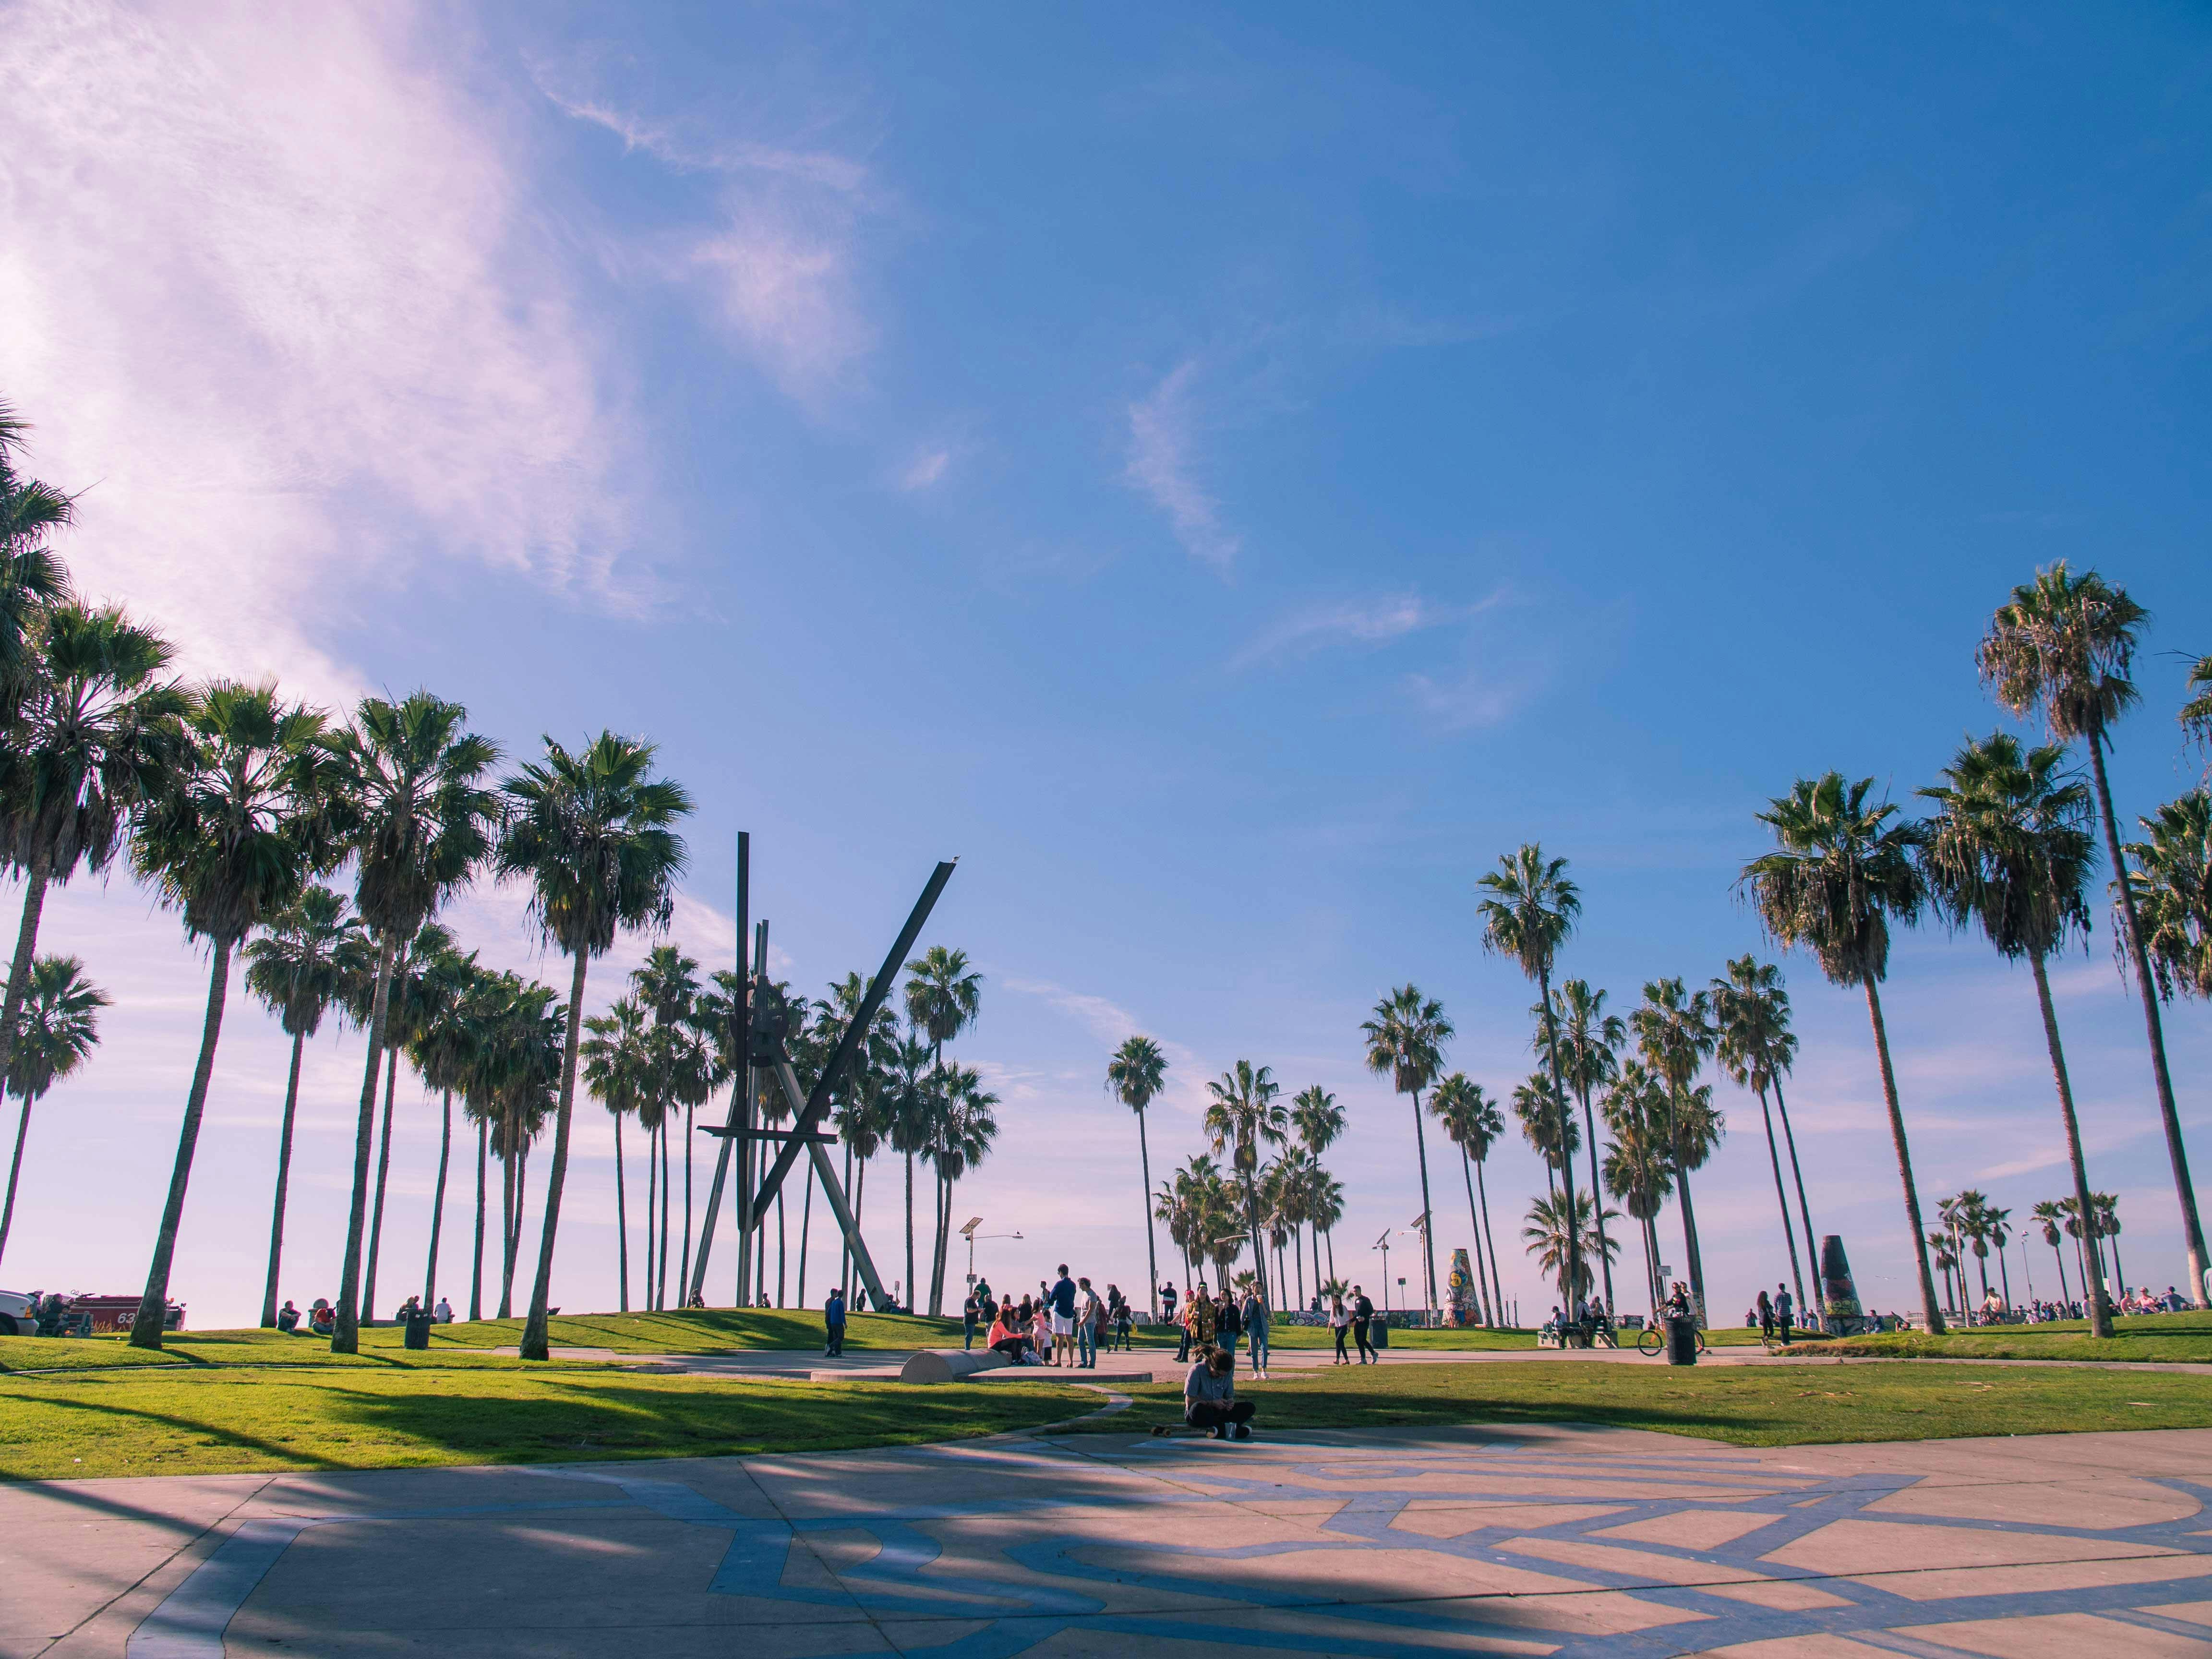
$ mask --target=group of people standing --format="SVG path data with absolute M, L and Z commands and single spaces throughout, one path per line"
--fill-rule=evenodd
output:
M 1100 1346 L 1127 1348 L 1135 1316 L 1118 1286 L 1109 1284 L 1102 1297 L 1087 1277 L 1071 1278 L 1067 1264 L 1059 1264 L 1054 1281 L 1041 1281 L 1037 1297 L 997 1297 L 987 1280 L 979 1279 L 963 1304 L 963 1347 L 971 1350 L 981 1328 L 986 1346 L 1006 1356 L 1010 1362 L 1094 1370 Z

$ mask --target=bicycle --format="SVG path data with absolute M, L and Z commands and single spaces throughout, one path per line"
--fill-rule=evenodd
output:
M 1667 1334 L 1662 1326 L 1647 1326 L 1638 1333 L 1637 1346 L 1638 1352 L 1647 1358 L 1656 1358 L 1664 1353 L 1667 1345 Z M 1704 1329 L 1697 1330 L 1697 1353 L 1708 1356 L 1711 1351 L 1706 1340 Z

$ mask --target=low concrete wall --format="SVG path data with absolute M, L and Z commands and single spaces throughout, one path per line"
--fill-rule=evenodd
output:
M 902 1365 L 898 1380 L 907 1383 L 937 1383 L 952 1381 L 980 1371 L 1006 1367 L 1009 1363 L 1004 1355 L 991 1350 L 959 1351 L 951 1350 L 925 1350 L 911 1355 Z

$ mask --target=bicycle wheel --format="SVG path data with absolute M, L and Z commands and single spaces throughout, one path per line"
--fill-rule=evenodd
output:
M 1709 1355 L 1711 1351 L 1706 1340 L 1705 1332 L 1701 1328 L 1698 1332 L 1697 1351 L 1699 1355 Z
M 1663 1335 L 1657 1328 L 1647 1327 L 1638 1334 L 1637 1346 L 1638 1352 L 1645 1357 L 1657 1357 L 1663 1350 L 1666 1342 Z

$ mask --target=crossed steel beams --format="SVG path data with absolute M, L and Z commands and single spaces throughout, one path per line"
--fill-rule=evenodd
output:
M 750 1054 L 732 1096 L 729 1119 L 723 1126 L 701 1126 L 704 1132 L 722 1139 L 686 1303 L 701 1293 L 732 1146 L 781 1142 L 780 1151 L 756 1190 L 746 1191 L 750 1159 L 739 1160 L 740 1224 L 749 1237 L 753 1221 L 773 1199 L 805 1146 L 858 1269 L 871 1306 L 881 1310 L 890 1304 L 823 1145 L 832 1138 L 817 1134 L 828 1108 L 957 864 L 957 860 L 939 861 L 811 1091 L 803 1095 L 779 1040 L 772 1064 L 758 1069 L 771 1070 L 795 1114 L 790 1132 L 765 1132 L 743 1121 L 750 1090 Z M 740 1038 L 749 1045 L 754 985 L 766 972 L 764 939 L 756 952 L 753 972 L 745 977 L 742 1005 L 734 1012 Z M 740 834 L 738 939 L 742 951 L 749 894 L 749 836 Z

